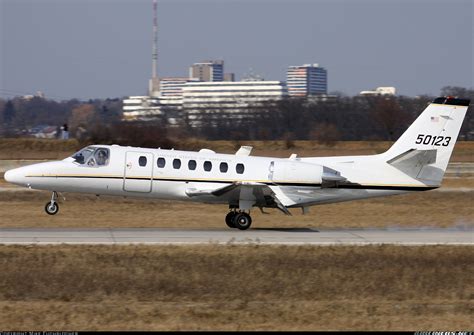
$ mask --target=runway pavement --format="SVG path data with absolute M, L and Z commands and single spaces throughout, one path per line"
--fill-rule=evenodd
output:
M 474 245 L 474 228 L 447 229 L 430 228 L 408 229 L 322 229 L 296 228 L 292 229 L 262 228 L 256 228 L 245 231 L 240 231 L 232 229 L 181 229 L 159 228 L 99 229 L 74 229 L 46 228 L 38 229 L 4 228 L 0 229 L 0 244 L 18 244 L 22 245 L 35 244 L 45 245 L 50 244 L 108 244 L 115 245 L 138 244 L 158 245 L 215 244 L 229 245 L 234 244 L 245 244 L 322 245 L 365 245 L 384 244 L 407 245 Z

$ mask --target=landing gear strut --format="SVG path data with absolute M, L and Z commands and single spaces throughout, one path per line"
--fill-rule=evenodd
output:
M 236 228 L 240 230 L 245 230 L 249 228 L 251 226 L 252 220 L 249 214 L 244 212 L 230 211 L 226 216 L 225 221 L 228 227 L 232 228 Z
M 50 215 L 56 215 L 59 210 L 59 206 L 57 202 L 58 195 L 56 191 L 53 191 L 52 196 L 50 201 L 46 203 L 45 208 L 46 213 Z

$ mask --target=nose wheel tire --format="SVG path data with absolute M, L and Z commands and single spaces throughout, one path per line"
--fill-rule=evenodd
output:
M 45 212 L 50 215 L 56 215 L 59 210 L 59 206 L 57 202 L 47 202 L 45 206 Z
M 249 214 L 242 212 L 243 213 L 238 213 L 234 216 L 233 221 L 234 226 L 240 230 L 245 230 L 249 228 L 251 226 L 252 220 Z
M 230 228 L 236 228 L 233 221 L 237 213 L 233 211 L 232 211 L 228 213 L 225 218 L 226 225 Z

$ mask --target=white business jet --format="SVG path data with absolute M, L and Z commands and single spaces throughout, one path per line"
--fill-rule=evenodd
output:
M 198 152 L 103 145 L 91 145 L 63 160 L 36 164 L 7 171 L 4 177 L 6 181 L 29 188 L 52 191 L 52 197 L 45 207 L 46 213 L 53 215 L 58 212 L 58 192 L 74 192 L 120 196 L 192 201 L 210 203 L 228 204 L 230 210 L 224 221 L 229 227 L 244 230 L 249 228 L 252 221 L 249 213 L 252 208 L 276 208 L 290 216 L 289 208 L 301 208 L 305 214 L 310 206 L 321 204 L 435 189 L 440 186 L 470 101 L 451 97 L 440 97 L 433 101 L 389 150 L 382 154 L 363 156 L 315 157 L 298 157 L 293 153 L 289 158 L 251 157 L 251 147 L 242 147 L 234 154 L 219 154 L 205 148 Z

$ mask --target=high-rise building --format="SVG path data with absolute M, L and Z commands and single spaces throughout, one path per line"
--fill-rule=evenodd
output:
M 224 73 L 224 80 L 222 81 L 230 82 L 234 82 L 235 80 L 235 74 L 233 73 Z
M 305 97 L 313 95 L 323 95 L 327 94 L 327 70 L 319 66 L 319 64 L 306 64 L 301 66 L 289 66 L 287 73 L 287 83 L 289 95 L 295 97 Z
M 206 61 L 195 63 L 190 67 L 189 72 L 189 77 L 194 79 L 198 79 L 199 81 L 212 82 L 222 82 L 224 79 L 224 60 L 214 60 L 212 61 Z

